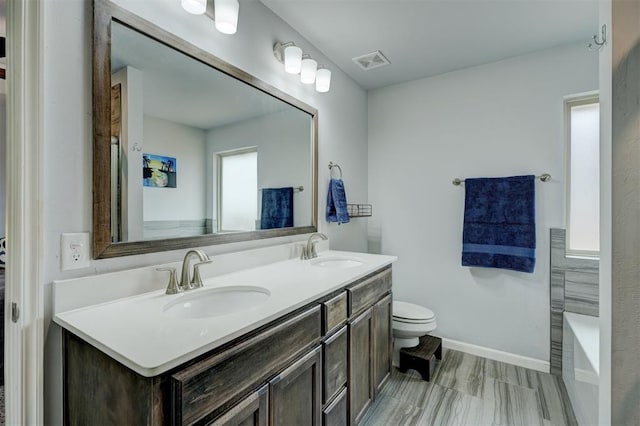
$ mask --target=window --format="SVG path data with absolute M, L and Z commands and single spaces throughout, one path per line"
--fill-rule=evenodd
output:
M 569 254 L 580 255 L 598 255 L 599 251 L 599 148 L 599 104 L 597 96 L 591 96 L 568 100 L 565 105 L 565 113 L 567 129 L 567 192 L 566 196 L 567 210 L 567 250 Z
M 257 178 L 257 148 L 250 148 L 218 154 L 219 185 L 218 194 L 218 204 L 219 208 L 218 225 L 218 231 L 240 231 L 255 230 L 255 222 L 257 218 L 257 201 L 258 197 Z

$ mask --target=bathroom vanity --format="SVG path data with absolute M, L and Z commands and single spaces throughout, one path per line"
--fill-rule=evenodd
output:
M 168 276 L 155 270 L 179 265 L 160 265 L 63 281 L 54 282 L 54 321 L 62 327 L 64 403 L 64 423 L 76 425 L 252 424 L 265 425 L 335 425 L 358 424 L 390 374 L 392 353 L 391 264 L 396 257 L 324 250 L 317 259 L 300 258 L 300 244 L 291 243 L 215 256 L 211 265 L 201 265 L 204 287 L 178 294 L 165 294 Z M 93 257 L 97 259 L 311 234 L 318 231 L 318 110 L 123 8 L 110 0 L 93 0 L 93 195 Z M 261 189 L 295 186 L 293 226 L 265 229 L 254 220 L 240 226 L 224 224 L 224 199 L 211 186 L 217 173 L 225 155 L 256 151 L 258 142 L 261 153 L 257 160 L 258 185 L 242 196 L 257 200 Z M 164 129 L 177 123 L 206 136 L 206 145 L 198 141 L 195 166 L 179 151 L 182 170 L 189 169 L 199 176 L 191 186 L 183 177 L 180 189 L 154 192 L 162 210 L 180 207 L 165 218 L 146 214 L 159 210 L 121 200 L 142 200 L 143 189 L 137 173 L 149 153 L 165 155 L 159 138 L 133 133 L 139 129 Z M 190 210 L 176 198 L 186 187 L 189 201 L 197 201 L 199 216 L 177 216 Z M 206 105 L 205 118 L 195 123 L 189 106 Z M 284 145 L 282 128 L 297 129 Z M 248 128 L 261 134 L 246 146 Z M 136 110 L 143 103 L 159 110 Z M 193 82 L 195 90 L 184 90 L 184 82 Z M 221 145 L 222 141 L 237 141 L 236 146 Z M 228 99 L 235 99 L 236 108 L 228 108 Z M 236 117 L 224 115 L 238 109 Z M 192 192 L 201 187 L 201 198 Z M 306 247 L 313 249 L 311 237 Z M 160 137 L 171 133 L 158 131 Z
M 252 309 L 211 318 L 170 318 L 176 329 L 151 331 L 155 322 L 160 328 L 168 315 L 166 311 L 157 313 L 158 319 L 145 314 L 149 306 L 168 306 L 167 301 L 187 295 L 165 295 L 162 290 L 55 314 L 55 321 L 63 327 L 64 369 L 64 424 L 171 424 L 342 425 L 359 423 L 391 372 L 392 344 L 392 300 L 391 257 L 355 253 L 344 259 L 344 252 L 329 252 L 310 262 L 292 259 L 205 280 L 201 294 L 236 283 L 249 281 L 269 290 L 267 301 Z M 189 332 L 173 335 L 181 326 L 191 330 L 200 337 L 187 339 Z M 158 352 L 164 347 L 178 348 L 164 359 Z M 129 321 L 129 330 L 120 330 L 122 335 L 106 332 L 111 328 L 118 329 Z M 307 282 L 298 278 L 307 275 Z

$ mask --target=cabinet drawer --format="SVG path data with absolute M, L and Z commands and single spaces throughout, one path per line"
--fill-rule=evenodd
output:
M 323 343 L 323 348 L 324 352 L 323 357 L 323 403 L 324 405 L 346 385 L 348 372 L 347 369 L 348 362 L 347 355 L 347 328 L 346 325 Z
M 347 419 L 347 389 L 343 388 L 339 395 L 335 399 L 323 412 L 323 426 L 345 426 L 348 424 Z
M 350 309 L 349 313 L 351 317 L 358 314 L 372 305 L 385 294 L 391 290 L 392 284 L 392 277 L 391 268 L 389 268 L 375 275 L 365 279 L 361 282 L 348 289 L 350 301 Z
M 234 397 L 245 393 L 279 371 L 312 344 L 318 342 L 321 336 L 321 314 L 319 305 L 296 316 L 221 353 L 205 359 L 172 375 L 171 380 L 173 417 L 176 424 L 191 424 L 202 419 L 216 417 Z
M 321 304 L 323 307 L 323 330 L 325 335 L 330 333 L 333 330 L 343 324 L 346 320 L 348 315 L 347 292 L 345 291 Z

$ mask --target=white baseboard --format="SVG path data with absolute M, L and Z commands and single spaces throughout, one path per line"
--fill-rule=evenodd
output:
M 442 338 L 444 348 L 455 350 L 490 359 L 511 364 L 530 369 L 547 373 L 550 373 L 550 365 L 548 361 L 532 358 L 489 348 L 475 345 L 446 338 Z

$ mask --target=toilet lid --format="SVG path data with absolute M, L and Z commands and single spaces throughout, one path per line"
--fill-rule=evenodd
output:
M 411 320 L 395 317 L 393 317 L 393 321 L 394 323 L 403 324 L 418 324 L 422 325 L 435 324 L 436 322 L 435 318 L 434 318 L 430 320 Z
M 393 317 L 398 320 L 404 322 L 418 322 L 422 323 L 431 321 L 435 319 L 435 314 L 429 309 L 422 306 L 400 301 L 393 301 Z

